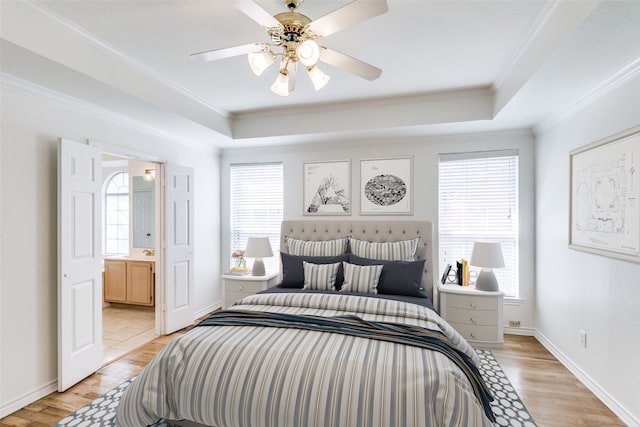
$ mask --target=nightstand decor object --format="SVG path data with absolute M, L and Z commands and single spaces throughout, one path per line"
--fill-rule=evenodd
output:
M 252 270 L 252 276 L 265 276 L 265 268 L 263 258 L 273 256 L 271 245 L 268 237 L 249 237 L 245 251 L 243 256 L 250 258 L 255 258 Z
M 482 268 L 475 283 L 476 289 L 486 291 L 500 291 L 498 283 L 492 268 L 502 268 L 505 266 L 501 247 L 499 242 L 475 242 L 473 247 L 470 264 Z

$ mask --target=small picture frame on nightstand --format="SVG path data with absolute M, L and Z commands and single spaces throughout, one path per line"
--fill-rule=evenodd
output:
M 441 278 L 441 282 L 442 284 L 446 284 L 447 280 L 448 277 L 452 267 L 450 264 L 447 264 L 444 270 L 444 272 Z

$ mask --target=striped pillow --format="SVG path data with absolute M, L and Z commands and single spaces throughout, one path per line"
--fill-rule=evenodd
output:
M 359 240 L 351 238 L 350 242 L 351 248 L 351 253 L 359 257 L 379 260 L 396 261 L 413 261 L 420 237 L 417 238 L 409 240 L 394 242 L 371 242 Z
M 340 292 L 356 292 L 377 294 L 377 286 L 383 269 L 383 265 L 375 265 L 361 266 L 348 263 L 343 261 L 344 275 L 344 281 Z
M 287 237 L 286 239 L 289 249 L 289 254 L 299 256 L 337 256 L 346 253 L 348 241 L 348 238 L 344 238 L 332 240 L 320 241 L 305 241 Z
M 304 277 L 304 285 L 303 289 L 318 290 L 335 290 L 335 285 L 337 273 L 341 262 L 329 264 L 315 264 L 303 261 Z

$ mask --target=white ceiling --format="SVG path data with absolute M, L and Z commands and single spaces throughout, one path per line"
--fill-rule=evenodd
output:
M 29 1 L 1 0 L 1 63 L 3 81 L 30 82 L 177 137 L 223 147 L 338 139 L 469 132 L 517 128 L 533 128 L 550 121 L 640 69 L 640 1 L 502 0 L 388 0 L 389 12 L 324 38 L 324 45 L 383 69 L 381 78 L 371 82 L 324 64 L 321 68 L 332 78 L 327 87 L 316 93 L 304 73 L 298 76 L 296 90 L 287 97 L 276 96 L 269 89 L 278 71 L 275 65 L 258 78 L 250 70 L 245 55 L 206 63 L 190 60 L 191 53 L 268 40 L 265 30 L 233 6 L 232 0 L 137 0 Z M 306 0 L 297 10 L 314 20 L 346 4 L 347 0 Z M 281 0 L 256 0 L 270 14 L 286 11 Z

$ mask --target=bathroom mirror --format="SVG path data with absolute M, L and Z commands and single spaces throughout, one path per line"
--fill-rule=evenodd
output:
M 155 204 L 154 195 L 154 180 L 147 181 L 141 176 L 133 176 L 132 220 L 133 232 L 133 248 L 147 248 L 151 249 L 155 248 L 155 215 L 154 208 Z

